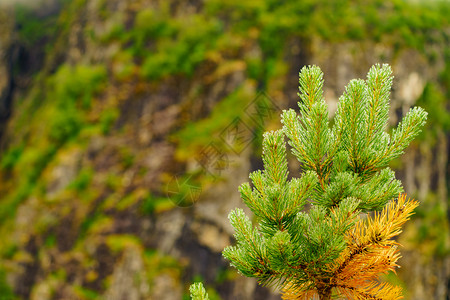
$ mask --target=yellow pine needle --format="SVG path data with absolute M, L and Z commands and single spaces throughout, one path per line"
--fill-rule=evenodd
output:
M 354 287 L 357 287 L 366 285 L 368 281 L 376 279 L 380 274 L 390 271 L 394 271 L 399 255 L 396 249 L 392 247 L 385 248 L 377 247 L 367 253 L 355 255 L 353 259 L 332 279 L 332 282 L 337 285 L 342 285 Z
M 409 218 L 414 210 L 418 205 L 418 201 L 406 201 L 406 194 L 400 194 L 397 202 L 392 202 L 385 207 L 381 212 L 377 213 L 372 217 L 368 216 L 366 220 L 360 219 L 358 220 L 352 230 L 350 230 L 346 237 L 348 246 L 342 253 L 333 268 L 334 272 L 339 273 L 354 259 L 356 259 L 362 254 L 370 256 L 375 254 L 376 250 L 385 247 L 391 247 L 397 244 L 392 238 L 401 233 L 401 227 Z
M 396 300 L 402 298 L 402 293 L 400 287 L 393 286 L 388 283 L 384 283 L 380 284 L 378 283 L 374 283 L 364 288 L 340 287 L 336 288 L 336 290 L 340 295 L 344 296 L 348 299 L 367 300 L 367 299 L 378 300 Z
M 301 286 L 296 286 L 292 283 L 288 283 L 283 289 L 282 299 L 285 300 L 318 300 L 320 299 L 318 293 L 315 289 L 305 289 L 305 284 Z
M 351 299 L 399 299 L 401 293 L 399 288 L 386 285 L 372 284 L 380 274 L 390 271 L 395 271 L 396 263 L 400 256 L 397 250 L 396 242 L 392 238 L 401 233 L 401 227 L 409 218 L 418 205 L 418 201 L 406 201 L 406 194 L 401 194 L 396 202 L 394 201 L 387 205 L 381 212 L 377 213 L 372 217 L 368 216 L 366 220 L 359 219 L 352 230 L 350 230 L 347 236 L 347 248 L 344 250 L 332 269 L 333 273 L 330 283 L 340 294 L 346 295 Z M 360 294 L 364 296 L 357 296 Z
M 401 298 L 401 288 L 385 283 L 380 284 L 376 280 L 380 275 L 389 271 L 395 271 L 396 263 L 400 256 L 397 249 L 397 242 L 391 239 L 401 233 L 401 227 L 410 217 L 414 209 L 418 206 L 418 202 L 413 200 L 406 201 L 406 194 L 400 194 L 397 201 L 392 201 L 380 212 L 376 213 L 372 216 L 368 216 L 365 220 L 360 218 L 346 236 L 347 246 L 335 263 L 331 266 L 328 279 L 322 277 L 315 285 L 314 289 L 306 288 L 306 284 L 299 286 L 289 282 L 283 290 L 283 299 L 319 299 L 318 288 L 317 284 L 326 286 L 338 295 L 345 296 L 349 299 L 373 299 L 388 300 Z

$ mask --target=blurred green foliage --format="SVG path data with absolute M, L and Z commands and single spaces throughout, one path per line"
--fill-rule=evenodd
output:
M 92 212 L 83 219 L 79 227 L 78 240 L 82 242 L 86 237 L 88 232 L 93 228 L 96 223 L 103 220 L 105 216 L 98 209 L 94 209 Z
M 56 152 L 56 148 L 52 147 L 41 149 L 28 147 L 18 163 L 18 170 L 25 170 L 16 187 L 12 192 L 4 197 L 0 203 L 0 224 L 15 216 L 16 210 L 19 204 L 27 198 L 32 192 L 40 175 L 50 160 L 52 159 Z
M 129 247 L 139 247 L 141 246 L 141 242 L 138 237 L 128 234 L 116 234 L 114 235 L 108 235 L 106 238 L 106 243 L 113 253 L 116 254 L 120 253 Z
M 69 189 L 73 189 L 80 192 L 86 190 L 91 182 L 94 175 L 94 171 L 90 168 L 85 168 L 87 169 L 82 169 L 78 174 L 77 176 L 68 186 Z
M 155 214 L 172 209 L 176 206 L 175 205 L 173 201 L 167 197 L 156 197 L 151 194 L 150 194 L 146 197 L 145 197 L 141 203 L 140 210 L 142 214 L 147 215 Z
M 199 14 L 188 15 L 184 18 L 173 19 L 163 6 L 160 11 L 145 9 L 139 11 L 135 17 L 133 27 L 129 29 L 125 29 L 123 24 L 114 25 L 109 32 L 100 37 L 102 42 L 107 43 L 116 40 L 121 42 L 122 57 L 132 57 L 133 59 L 127 62 L 131 65 L 122 69 L 122 71 L 131 70 L 135 60 L 141 62 L 140 73 L 145 78 L 153 80 L 159 79 L 172 74 L 180 74 L 191 76 L 197 65 L 205 60 L 207 51 L 213 49 L 217 38 L 223 33 L 221 23 L 218 19 Z
M 179 24 L 179 29 L 174 39 L 159 39 L 156 45 L 156 51 L 147 55 L 142 66 L 142 73 L 146 78 L 155 79 L 169 75 L 179 73 L 191 76 L 199 63 L 205 60 L 206 52 L 214 47 L 214 43 L 218 36 L 220 36 L 221 30 L 220 22 L 217 19 L 215 22 L 207 19 L 201 15 L 194 15 L 186 21 L 185 24 Z
M 14 170 L 21 174 L 19 186 L 12 195 L 3 201 L 0 205 L 2 207 L 1 220 L 14 216 L 16 207 L 31 193 L 42 172 L 58 151 L 67 141 L 76 137 L 81 129 L 86 125 L 85 115 L 91 104 L 92 97 L 101 89 L 106 77 L 106 68 L 100 65 L 96 66 L 80 65 L 73 67 L 62 65 L 54 74 L 46 79 L 46 93 L 40 94 L 46 99 L 32 99 L 43 103 L 39 109 L 40 114 L 31 119 L 26 125 L 28 130 L 37 132 L 33 134 L 33 138 L 28 143 L 10 148 L 1 159 L 1 165 L 3 169 Z M 42 122 L 42 117 L 46 118 L 46 122 Z
M 0 166 L 3 169 L 7 170 L 11 170 L 18 161 L 23 152 L 24 148 L 23 145 L 19 145 L 21 146 L 12 147 L 7 150 L 7 152 L 3 153 L 1 157 Z
M 414 243 L 427 258 L 434 257 L 444 258 L 450 254 L 450 226 L 448 216 L 448 206 L 450 203 L 450 197 L 441 200 L 434 190 L 427 195 L 426 199 L 421 199 L 421 204 L 416 210 L 416 214 L 413 218 L 416 229 L 414 233 Z M 440 75 L 439 81 L 427 83 L 420 98 L 416 103 L 426 109 L 429 113 L 429 117 L 425 129 L 419 137 L 419 143 L 423 143 L 431 147 L 438 147 L 438 145 L 450 130 L 450 113 L 448 109 L 448 101 L 450 94 L 450 61 L 448 60 L 450 52 L 446 51 L 446 64 L 444 69 Z M 447 190 L 450 190 L 450 183 L 447 179 Z
M 27 125 L 27 130 L 31 130 L 33 137 L 26 144 L 22 143 L 17 146 L 11 147 L 1 159 L 1 168 L 21 174 L 16 184 L 17 188 L 13 190 L 11 194 L 7 195 L 0 204 L 0 223 L 14 216 L 18 205 L 32 193 L 36 184 L 47 165 L 51 162 L 58 150 L 67 142 L 76 137 L 82 128 L 87 125 L 85 116 L 91 105 L 91 98 L 101 89 L 106 77 L 106 70 L 104 66 L 94 66 L 80 65 L 73 67 L 62 65 L 54 74 L 46 79 L 47 91 L 41 94 L 46 100 L 37 98 L 32 100 L 44 102 L 38 110 L 41 114 L 33 114 L 34 118 L 23 126 Z M 47 122 L 41 122 L 44 116 Z
M 100 125 L 101 130 L 100 128 L 102 134 L 105 135 L 109 134 L 113 126 L 115 121 L 116 121 L 120 114 L 120 112 L 117 108 L 113 107 L 112 108 L 108 108 L 103 111 L 100 117 L 99 123 Z
M 82 286 L 76 285 L 74 288 L 76 295 L 82 299 L 89 300 L 93 300 L 98 299 L 100 298 L 100 294 L 98 292 L 91 289 L 86 288 Z
M 86 110 L 90 108 L 93 95 L 101 89 L 102 85 L 105 81 L 107 73 L 105 65 L 79 65 L 73 66 L 65 65 L 61 65 L 58 69 L 55 74 L 48 78 L 48 83 L 47 90 L 49 94 L 47 97 L 60 107 L 65 108 L 68 106 L 73 105 L 80 109 Z
M 417 230 L 413 242 L 421 251 L 428 258 L 433 257 L 444 258 L 450 255 L 450 227 L 447 215 L 447 208 L 438 197 L 435 193 L 429 193 L 426 199 L 422 199 L 421 205 L 416 210 L 415 223 Z
M 57 20 L 57 16 L 44 17 L 40 17 L 35 14 L 29 7 L 23 4 L 18 3 L 15 7 L 15 19 L 17 26 L 17 32 L 19 41 L 27 46 L 31 46 L 38 42 L 42 42 L 43 39 L 48 38 L 54 37 L 57 31 L 58 27 L 56 26 Z
M 3 299 L 13 300 L 17 298 L 10 287 L 6 281 L 6 271 L 2 268 L 0 268 L 0 294 Z
M 73 107 L 69 106 L 61 111 L 55 112 L 53 116 L 49 120 L 49 124 L 50 128 L 49 135 L 50 140 L 56 144 L 59 145 L 63 144 L 71 138 L 77 135 L 83 125 L 82 122 L 82 118 L 78 110 Z
M 418 100 L 417 104 L 425 108 L 433 118 L 428 122 L 427 126 L 430 130 L 434 130 L 441 129 L 446 132 L 450 132 L 450 112 L 446 109 L 447 103 L 447 99 L 441 88 L 434 82 L 427 83 L 421 96 Z
M 250 102 L 252 95 L 247 93 L 242 85 L 229 94 L 216 104 L 213 110 L 208 117 L 194 122 L 190 122 L 184 126 L 184 128 L 173 135 L 173 140 L 178 142 L 177 154 L 178 158 L 183 159 L 194 156 L 197 151 L 209 144 L 214 136 L 218 136 L 223 130 L 227 128 L 233 120 L 238 120 L 246 117 L 244 110 L 245 108 Z M 220 143 L 222 139 L 215 139 Z

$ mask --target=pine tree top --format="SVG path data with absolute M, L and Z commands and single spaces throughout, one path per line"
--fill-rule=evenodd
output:
M 410 216 L 418 202 L 406 200 L 401 183 L 388 166 L 389 162 L 399 156 L 420 131 L 426 120 L 427 113 L 419 107 L 412 108 L 391 133 L 387 133 L 390 92 L 393 78 L 391 68 L 387 65 L 375 65 L 370 69 L 366 80 L 351 80 L 339 100 L 337 111 L 331 127 L 327 105 L 323 96 L 323 74 L 317 66 L 302 67 L 299 77 L 299 114 L 291 108 L 282 112 L 283 129 L 264 133 L 262 158 L 265 170 L 250 173 L 251 182 L 242 184 L 239 189 L 242 199 L 257 218 L 257 226 L 253 225 L 241 208 L 230 212 L 229 219 L 234 228 L 237 245 L 227 247 L 222 253 L 240 273 L 249 277 L 256 277 L 261 284 L 274 284 L 283 288 L 285 299 L 330 299 L 331 295 L 345 296 L 351 299 L 400 299 L 401 290 L 388 284 L 379 284 L 376 280 L 379 274 L 394 270 L 399 256 L 393 237 L 401 233 L 401 226 Z M 289 179 L 287 163 L 285 137 L 291 147 L 292 153 L 301 164 L 301 176 Z M 373 216 L 364 217 L 371 211 L 379 211 Z M 304 211 L 305 203 L 310 203 L 310 210 Z

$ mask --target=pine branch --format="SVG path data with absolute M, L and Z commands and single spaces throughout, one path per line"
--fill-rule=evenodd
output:
M 302 100 L 299 104 L 301 116 L 300 120 L 294 110 L 283 111 L 282 117 L 283 129 L 287 136 L 290 140 L 290 144 L 293 148 L 293 153 L 303 164 L 303 170 L 312 170 L 316 172 L 323 188 L 323 182 L 329 163 L 325 158 L 330 147 L 332 135 L 328 125 L 328 114 L 327 105 L 323 97 L 323 74 L 319 68 L 315 66 L 302 68 L 299 77 L 299 96 Z
M 366 287 L 368 283 L 375 279 L 381 274 L 390 271 L 394 271 L 399 255 L 396 247 L 397 243 L 391 239 L 401 233 L 401 227 L 410 217 L 413 211 L 419 204 L 415 201 L 406 201 L 406 195 L 400 195 L 397 202 L 392 202 L 384 208 L 381 212 L 377 213 L 372 217 L 368 216 L 366 220 L 360 219 L 348 233 L 346 237 L 348 246 L 342 253 L 340 257 L 332 267 L 333 273 L 331 284 L 343 288 L 343 286 L 350 286 L 357 290 L 361 287 Z
M 339 286 L 334 289 L 340 294 L 344 296 L 348 299 L 365 300 L 367 299 L 372 300 L 395 300 L 403 298 L 400 287 L 394 287 L 387 283 L 380 284 L 374 283 L 369 286 L 363 289 L 359 288 L 355 288 L 350 286 Z
M 392 139 L 388 149 L 384 154 L 386 162 L 394 159 L 402 154 L 404 150 L 415 137 L 420 133 L 420 129 L 425 123 L 427 118 L 427 114 L 422 108 L 418 107 L 414 107 L 408 112 L 396 129 L 392 132 Z
M 284 136 L 283 131 L 279 130 L 277 131 L 267 132 L 264 134 L 263 145 L 263 159 L 265 171 L 265 177 L 267 181 L 267 184 L 282 184 L 286 182 L 288 175 L 287 163 L 286 154 L 286 149 L 284 141 Z
M 389 102 L 389 97 L 393 79 L 392 75 L 392 71 L 389 65 L 385 64 L 382 65 L 376 64 L 369 70 L 366 82 L 367 84 L 369 101 L 368 102 L 367 141 L 368 146 L 376 147 L 381 144 L 383 144 L 383 134 L 388 124 Z

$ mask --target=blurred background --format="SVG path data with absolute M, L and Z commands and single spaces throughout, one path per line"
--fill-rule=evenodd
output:
M 316 64 L 324 71 L 325 97 L 333 114 L 339 97 L 351 78 L 364 78 L 373 63 L 390 63 L 395 76 L 390 111 L 392 126 L 414 105 L 420 105 L 430 113 L 426 128 L 401 159 L 392 164 L 408 195 L 420 201 L 420 206 L 400 237 L 402 258 L 397 274 L 388 274 L 381 279 L 403 286 L 405 299 L 450 299 L 449 168 L 450 147 L 450 1 L 354 0 L 301 0 L 295 1 L 189 0 L 0 0 L 0 296 L 7 299 L 188 299 L 188 285 L 195 280 L 204 280 L 212 299 L 281 299 L 277 293 L 237 274 L 220 255 L 224 247 L 233 243 L 232 231 L 227 216 L 231 209 L 244 206 L 236 188 L 248 179 L 248 173 L 261 168 L 261 135 L 266 130 L 280 128 L 279 115 L 284 108 L 297 108 L 298 72 L 305 65 Z M 291 176 L 299 176 L 299 166 L 290 155 Z

